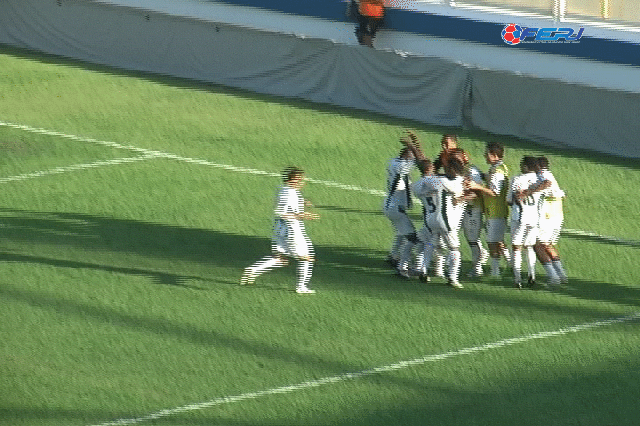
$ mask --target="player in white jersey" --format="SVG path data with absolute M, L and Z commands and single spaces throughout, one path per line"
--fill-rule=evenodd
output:
M 412 207 L 412 202 L 410 190 L 410 173 L 416 164 L 415 159 L 421 160 L 425 158 L 421 150 L 416 135 L 409 131 L 406 136 L 402 137 L 401 141 L 405 146 L 400 152 L 399 156 L 390 160 L 387 170 L 387 196 L 384 201 L 383 208 L 384 213 L 394 226 L 395 236 L 388 260 L 394 267 L 398 267 L 400 275 L 406 275 L 406 266 L 399 264 L 400 258 L 411 251 L 414 245 L 419 242 L 417 237 L 415 228 L 406 211 Z
M 288 265 L 288 258 L 295 258 L 298 262 L 298 280 L 296 288 L 296 292 L 300 294 L 312 294 L 316 292 L 308 287 L 315 258 L 312 244 L 306 233 L 303 220 L 319 218 L 317 214 L 304 211 L 305 203 L 300 191 L 305 184 L 304 173 L 301 169 L 293 167 L 284 170 L 284 184 L 279 188 L 276 198 L 274 213 L 274 233 L 272 239 L 272 255 L 264 258 L 245 269 L 241 281 L 241 285 L 253 284 L 256 278 L 263 273 L 275 268 Z
M 524 197 L 537 192 L 541 192 L 543 196 L 539 220 L 539 232 L 538 241 L 535 247 L 536 253 L 548 276 L 550 286 L 554 287 L 562 283 L 568 282 L 568 278 L 559 255 L 556 245 L 563 222 L 562 200 L 565 196 L 564 191 L 560 189 L 555 178 L 549 169 L 549 163 L 547 157 L 537 157 L 537 182 L 521 192 L 520 196 Z
M 503 161 L 504 153 L 504 146 L 496 142 L 487 143 L 485 154 L 485 161 L 491 166 L 486 176 L 487 186 L 473 182 L 469 182 L 469 189 L 473 190 L 482 195 L 485 221 L 486 219 L 486 236 L 491 258 L 491 276 L 500 277 L 500 260 L 503 255 L 508 264 L 512 261 L 509 251 L 504 243 L 504 234 L 506 230 L 508 214 L 508 206 L 506 202 L 509 170 Z
M 482 196 L 474 192 L 474 196 L 468 201 L 463 217 L 462 222 L 463 233 L 469 245 L 472 256 L 472 269 L 467 276 L 472 277 L 479 277 L 483 275 L 483 271 L 482 266 L 488 261 L 489 253 L 483 246 L 480 238 L 483 222 L 483 209 Z M 484 174 L 474 165 L 469 164 L 468 156 L 466 156 L 466 164 L 465 177 L 471 182 L 482 185 L 484 180 Z
M 446 176 L 426 176 L 414 187 L 416 195 L 423 201 L 425 217 L 425 225 L 431 235 L 430 241 L 425 245 L 422 273 L 426 274 L 427 268 L 441 237 L 449 250 L 448 260 L 449 268 L 449 284 L 456 288 L 463 288 L 458 279 L 461 262 L 460 251 L 459 233 L 462 217 L 466 203 L 464 192 L 464 168 L 461 161 L 456 158 L 451 158 L 445 168 Z
M 510 222 L 513 257 L 512 263 L 515 287 L 522 288 L 521 268 L 522 260 L 522 247 L 526 247 L 528 264 L 528 285 L 532 286 L 535 282 L 535 271 L 536 255 L 534 251 L 534 247 L 538 233 L 539 212 L 542 194 L 538 191 L 523 198 L 518 198 L 514 195 L 528 188 L 538 180 L 536 172 L 536 157 L 526 156 L 520 162 L 521 175 L 515 176 L 511 182 L 506 197 L 506 201 L 511 207 L 511 218 Z
M 401 276 L 409 277 L 413 273 L 418 275 L 421 281 L 426 282 L 430 280 L 426 273 L 426 268 L 423 268 L 424 258 L 424 251 L 426 244 L 430 244 L 432 235 L 424 221 L 427 205 L 424 204 L 424 199 L 427 194 L 422 194 L 423 208 L 423 226 L 418 232 L 419 243 L 415 247 L 417 253 L 415 261 L 416 271 L 408 271 L 405 275 L 404 270 L 400 269 Z M 417 162 L 418 167 L 421 172 L 421 179 L 412 185 L 412 190 L 416 195 L 416 189 L 419 194 L 422 190 L 422 182 L 426 177 L 435 175 L 435 167 L 429 159 L 424 159 Z M 444 259 L 438 265 L 439 259 L 436 259 L 436 276 L 440 276 L 444 278 Z M 444 242 L 441 239 L 436 249 L 436 256 L 444 258 L 443 249 Z M 404 256 L 399 263 L 408 267 L 410 253 L 404 252 Z M 434 191 L 431 195 L 436 195 Z

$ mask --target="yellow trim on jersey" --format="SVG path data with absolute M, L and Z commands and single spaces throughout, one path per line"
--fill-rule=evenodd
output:
M 483 193 L 484 214 L 487 219 L 508 218 L 508 206 L 506 200 L 508 182 L 509 182 L 508 178 L 509 174 L 507 166 L 502 163 L 496 166 L 492 173 L 486 178 L 490 183 L 492 175 L 500 171 L 504 176 L 503 187 L 502 187 L 498 196 L 491 196 Z

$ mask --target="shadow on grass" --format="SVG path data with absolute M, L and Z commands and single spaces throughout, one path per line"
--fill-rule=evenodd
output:
M 4 44 L 0 44 L 0 54 L 36 61 L 46 64 L 64 65 L 112 75 L 142 79 L 167 86 L 230 95 L 240 98 L 280 104 L 300 109 L 311 110 L 326 114 L 345 116 L 374 122 L 415 129 L 426 132 L 443 133 L 456 133 L 463 137 L 470 137 L 488 142 L 497 141 L 509 147 L 543 152 L 547 155 L 553 155 L 579 159 L 599 164 L 605 164 L 633 170 L 640 170 L 640 160 L 627 158 L 580 149 L 558 146 L 544 145 L 531 141 L 510 136 L 496 135 L 477 129 L 467 131 L 457 128 L 451 128 L 404 119 L 373 112 L 327 104 L 316 103 L 298 98 L 289 98 L 280 96 L 257 93 L 242 89 L 212 83 L 138 71 L 129 70 L 86 62 L 74 59 Z
M 89 424 L 96 421 L 104 421 L 109 418 L 112 414 L 102 410 L 93 410 L 53 408 L 39 408 L 22 406 L 20 407 L 5 407 L 0 408 L 0 424 L 7 425 L 12 425 L 16 424 L 21 425 L 28 424 L 35 425 L 39 425 L 43 424 L 52 425 L 56 424 L 61 425 Z
M 252 236 L 245 236 L 204 229 L 188 228 L 141 221 L 109 218 L 76 213 L 53 213 L 26 211 L 0 208 L 0 240 L 24 242 L 58 246 L 67 246 L 94 253 L 99 251 L 136 254 L 164 259 L 198 262 L 198 263 L 237 268 L 239 275 L 243 268 L 271 252 L 270 239 Z M 99 269 L 111 272 L 128 273 L 135 275 L 148 275 L 160 282 L 178 283 L 187 279 L 198 277 L 162 271 L 142 270 L 128 265 L 116 266 L 102 265 L 81 261 L 48 258 L 21 254 L 6 254 L 4 260 L 28 261 L 80 268 Z M 316 251 L 323 261 L 351 265 L 356 269 L 367 267 L 374 273 L 379 272 L 387 274 L 387 267 L 377 259 L 385 253 L 379 251 L 337 246 L 316 246 Z
M 201 290 L 206 288 L 189 284 L 191 280 L 206 280 L 198 276 L 180 275 L 166 272 L 149 270 L 138 268 L 104 265 L 87 262 L 59 259 L 50 258 L 39 256 L 9 253 L 0 253 L 0 262 L 34 263 L 38 264 L 64 268 L 88 269 L 123 274 L 149 277 L 153 282 L 159 284 L 177 286 Z
M 640 241 L 627 240 L 610 237 L 591 234 L 578 234 L 566 232 L 562 232 L 563 238 L 567 238 L 584 242 L 591 242 L 598 243 L 606 245 L 623 246 L 636 248 L 640 248 Z
M 346 381 L 339 388 L 330 383 L 313 390 L 306 389 L 278 396 L 282 401 L 273 400 L 274 396 L 264 398 L 257 394 L 249 401 L 230 403 L 219 406 L 196 408 L 180 413 L 172 413 L 148 422 L 139 421 L 135 424 L 207 426 L 221 425 L 234 426 L 294 426 L 315 425 L 384 426 L 465 425 L 507 426 L 574 425 L 592 426 L 609 425 L 631 426 L 637 424 L 637 396 L 640 392 L 640 359 L 636 356 L 623 360 L 611 359 L 591 362 L 588 367 L 570 364 L 541 377 L 541 366 L 515 372 L 499 384 L 493 372 L 481 373 L 488 375 L 490 382 L 480 389 L 471 389 L 464 377 L 477 375 L 477 372 L 466 373 L 465 362 L 459 362 L 460 379 L 453 378 L 445 385 L 435 378 L 436 374 L 424 368 L 404 381 L 412 387 L 391 388 L 381 375 L 375 377 L 379 380 L 362 383 L 364 378 Z M 152 413 L 114 413 L 103 410 L 75 410 L 55 408 L 3 407 L 0 411 L 0 419 L 20 424 L 26 421 L 65 424 L 95 424 L 145 416 Z M 267 419 L 257 404 L 278 407 Z M 248 402 L 252 405 L 250 411 L 242 407 Z M 524 360 L 535 365 L 537 360 Z M 206 401 L 190 401 L 194 404 Z
M 270 242 L 268 238 L 230 234 L 211 230 L 188 228 L 141 221 L 109 218 L 76 213 L 34 212 L 0 208 L 0 241 L 12 241 L 43 245 L 45 253 L 18 253 L 6 252 L 0 256 L 0 261 L 11 262 L 36 263 L 67 268 L 86 269 L 148 277 L 155 283 L 198 289 L 217 284 L 236 285 L 243 268 L 270 253 Z M 427 290 L 446 295 L 452 289 L 437 281 L 427 284 L 399 279 L 384 261 L 386 252 L 353 247 L 316 245 L 317 266 L 314 270 L 314 281 L 321 282 L 324 288 L 330 288 L 387 298 L 407 298 L 414 294 L 423 295 Z M 573 280 L 570 289 L 558 290 L 577 298 L 610 302 L 626 306 L 640 307 L 640 289 L 609 283 L 605 284 Z M 452 297 L 491 303 L 502 303 L 508 306 L 547 310 L 560 313 L 564 308 L 556 304 L 514 298 L 510 293 L 452 292 Z M 135 258 L 117 257 L 119 264 L 105 264 L 100 253 L 119 253 L 155 259 L 152 267 L 137 267 Z M 207 275 L 207 265 L 211 265 L 210 271 L 216 271 L 216 266 L 237 270 L 237 277 Z M 485 277 L 476 284 L 512 288 L 512 280 L 506 276 L 502 279 L 494 282 Z M 203 266 L 198 274 L 194 274 L 189 265 L 184 267 L 180 262 L 191 262 Z M 67 255 L 56 254 L 51 246 L 72 248 L 63 252 Z M 584 312 L 591 316 L 595 313 L 599 317 L 602 312 Z M 295 271 L 289 271 L 291 279 L 293 283 Z M 165 261 L 178 261 L 168 267 Z M 465 260 L 463 271 L 470 268 Z
M 210 408 L 172 415 L 155 420 L 154 424 L 163 425 L 294 426 L 312 425 L 387 426 L 462 425 L 503 426 L 578 425 L 589 426 L 612 425 L 631 426 L 637 424 L 637 396 L 640 391 L 640 360 L 636 357 L 624 360 L 609 360 L 590 363 L 587 368 L 581 365 L 565 365 L 549 374 L 537 366 L 530 369 L 520 369 L 512 375 L 506 374 L 510 378 L 498 383 L 494 372 L 480 373 L 489 376 L 489 384 L 474 390 L 464 378 L 478 374 L 474 369 L 468 374 L 465 362 L 459 363 L 460 378 L 452 378 L 448 384 L 441 384 L 428 369 L 420 369 L 421 377 L 417 375 L 410 379 L 415 385 L 410 389 L 389 389 L 384 382 L 377 388 L 365 388 L 362 384 L 344 385 L 342 391 L 324 386 L 316 391 L 305 390 L 303 395 L 283 395 L 284 402 L 265 401 L 257 395 L 250 411 L 229 407 L 228 411 Z M 277 406 L 282 414 L 267 419 L 253 405 L 262 403 Z M 536 359 L 522 361 L 536 364 Z M 531 377 L 531 371 L 538 376 Z

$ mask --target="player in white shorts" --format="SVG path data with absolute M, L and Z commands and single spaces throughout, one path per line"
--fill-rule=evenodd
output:
M 543 199 L 540 211 L 538 242 L 535 247 L 538 258 L 543 265 L 549 280 L 548 284 L 554 287 L 561 283 L 569 282 L 556 246 L 563 223 L 563 213 L 562 200 L 566 195 L 560 188 L 555 178 L 549 169 L 549 163 L 547 157 L 537 157 L 537 182 L 521 192 L 521 198 L 538 192 L 542 193 Z
M 425 215 L 425 225 L 431 235 L 430 240 L 425 247 L 422 271 L 425 274 L 441 237 L 449 250 L 448 259 L 449 269 L 448 284 L 456 288 L 463 288 L 459 281 L 459 272 L 461 264 L 459 233 L 462 217 L 466 203 L 464 192 L 463 163 L 456 158 L 450 158 L 445 168 L 446 176 L 426 176 L 420 180 L 419 184 L 414 186 L 415 194 L 423 202 Z
M 503 163 L 504 147 L 499 143 L 493 142 L 488 144 L 485 153 L 486 162 L 491 166 L 486 177 L 487 181 L 487 186 L 481 185 L 474 182 L 469 182 L 469 189 L 482 193 L 483 201 L 484 213 L 486 221 L 486 238 L 489 248 L 491 259 L 491 275 L 495 277 L 500 276 L 500 260 L 502 255 L 509 264 L 510 258 L 509 252 L 504 243 L 504 234 L 506 230 L 506 219 L 508 216 L 508 207 L 506 201 L 506 195 L 508 183 L 508 167 Z
M 481 194 L 475 194 L 468 202 L 463 216 L 462 223 L 463 234 L 469 245 L 472 256 L 472 269 L 467 276 L 472 277 L 479 277 L 483 275 L 482 265 L 487 262 L 490 253 L 484 248 L 480 239 L 480 235 L 483 224 L 483 206 Z M 483 173 L 474 165 L 466 164 L 465 176 L 468 180 L 480 185 L 483 183 Z M 466 161 L 468 164 L 468 156 Z
M 431 243 L 431 239 L 432 235 L 430 230 L 428 229 L 424 220 L 426 216 L 426 210 L 428 206 L 423 204 L 423 226 L 418 232 L 419 243 L 414 247 L 417 253 L 415 261 L 416 270 L 412 271 L 408 271 L 400 270 L 401 274 L 407 278 L 413 273 L 418 275 L 421 281 L 426 282 L 430 280 L 426 273 L 426 268 L 423 268 L 424 260 L 424 254 L 425 246 Z M 435 172 L 435 168 L 432 162 L 428 159 L 424 159 L 417 162 L 418 167 L 421 172 L 421 179 L 412 185 L 412 190 L 416 195 L 416 189 L 419 193 L 421 190 L 422 182 L 426 176 L 433 176 Z M 444 278 L 444 261 L 436 258 L 436 276 L 440 276 Z M 444 258 L 443 248 L 444 243 L 441 237 L 436 249 L 436 256 Z M 403 257 L 400 262 L 401 265 L 408 265 L 409 261 L 408 256 L 411 254 L 405 252 Z M 426 194 L 422 194 L 422 200 L 424 200 Z M 428 195 L 435 195 L 435 191 Z
M 312 272 L 314 257 L 314 251 L 311 242 L 306 233 L 303 220 L 318 219 L 317 214 L 304 211 L 305 203 L 300 191 L 305 184 L 304 173 L 301 169 L 290 167 L 283 173 L 284 183 L 279 189 L 276 198 L 274 213 L 274 233 L 272 239 L 272 255 L 264 258 L 245 269 L 241 281 L 241 285 L 253 284 L 256 278 L 263 273 L 275 268 L 288 265 L 288 257 L 298 260 L 298 280 L 296 288 L 296 292 L 300 294 L 312 294 L 316 292 L 308 287 Z
M 521 268 L 522 260 L 522 247 L 526 247 L 528 264 L 528 286 L 532 286 L 535 282 L 535 271 L 536 255 L 533 248 L 536 243 L 538 231 L 539 212 L 542 194 L 537 192 L 523 198 L 517 198 L 516 195 L 536 182 L 538 178 L 535 172 L 537 163 L 535 157 L 525 156 L 520 162 L 521 175 L 516 176 L 512 179 L 507 193 L 506 200 L 511 207 L 511 218 L 510 222 L 511 234 L 511 241 L 513 252 L 513 259 L 512 263 L 514 275 L 514 283 L 516 288 L 522 288 Z
M 383 212 L 393 225 L 395 234 L 391 250 L 387 259 L 393 266 L 398 268 L 400 274 L 406 276 L 407 266 L 399 264 L 400 258 L 411 252 L 413 247 L 419 242 L 414 225 L 406 212 L 412 207 L 412 202 L 410 190 L 410 172 L 416 165 L 415 159 L 423 160 L 424 156 L 416 137 L 412 132 L 408 132 L 406 136 L 402 137 L 401 141 L 405 146 L 400 152 L 399 156 L 390 160 L 387 170 L 387 196 L 384 201 Z

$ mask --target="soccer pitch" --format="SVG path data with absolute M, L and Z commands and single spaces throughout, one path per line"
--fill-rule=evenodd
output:
M 381 209 L 386 161 L 397 153 L 403 128 L 415 128 L 429 157 L 437 155 L 440 135 L 445 130 L 367 113 L 259 95 L 188 81 L 124 72 L 4 47 L 0 47 L 0 181 L 4 200 L 0 208 L 0 296 L 3 302 L 2 319 L 0 425 L 95 425 L 118 424 L 194 425 L 541 425 L 637 424 L 637 397 L 640 393 L 638 249 L 640 245 L 639 163 L 593 154 L 550 149 L 512 139 L 479 134 L 462 134 L 461 145 L 480 166 L 485 142 L 498 139 L 507 145 L 506 162 L 513 174 L 523 154 L 548 155 L 553 171 L 566 194 L 566 232 L 559 244 L 571 281 L 559 291 L 511 289 L 511 275 L 463 282 L 465 289 L 455 291 L 436 278 L 430 284 L 398 280 L 384 263 L 393 232 Z M 318 257 L 311 284 L 319 294 L 304 297 L 294 294 L 295 270 L 292 266 L 262 276 L 253 287 L 237 285 L 243 268 L 269 252 L 273 201 L 281 170 L 290 164 L 304 168 L 311 180 L 304 192 L 322 218 L 306 225 Z M 469 250 L 463 249 L 463 272 L 469 268 Z

